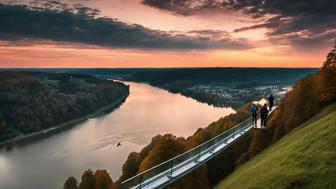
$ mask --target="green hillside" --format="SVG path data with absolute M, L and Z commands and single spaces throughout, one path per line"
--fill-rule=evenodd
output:
M 336 188 L 336 103 L 324 109 L 324 110 L 304 124 L 294 130 L 275 144 L 242 166 L 218 185 L 216 189 L 247 188 L 272 188 L 276 189 L 281 188 Z

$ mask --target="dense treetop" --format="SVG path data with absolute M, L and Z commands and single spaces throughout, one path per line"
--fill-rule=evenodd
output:
M 92 76 L 86 76 L 74 74 L 60 74 L 24 72 L 0 72 L 0 140 L 5 140 L 23 134 L 41 130 L 93 113 L 98 109 L 116 102 L 129 93 L 128 87 L 121 83 L 106 80 L 102 80 Z

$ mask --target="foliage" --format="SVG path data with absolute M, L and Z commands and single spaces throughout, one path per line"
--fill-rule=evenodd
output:
M 255 90 L 256 87 L 267 86 L 284 86 L 293 85 L 298 80 L 310 74 L 316 73 L 317 69 L 309 69 L 265 68 L 261 69 L 255 68 L 187 68 L 183 69 L 168 69 L 146 70 L 135 72 L 129 76 L 125 76 L 124 79 L 149 83 L 154 86 L 163 88 L 174 93 L 179 93 L 185 96 L 190 97 L 198 101 L 217 106 L 229 106 L 237 108 L 260 97 L 260 96 L 270 92 L 268 89 L 260 90 Z M 233 98 L 224 97 L 222 96 L 228 92 Z M 199 89 L 199 87 L 204 87 L 208 89 Z M 242 92 L 241 89 L 249 91 L 247 92 Z
M 99 79 L 95 77 L 72 74 L 32 73 L 34 72 L 0 72 L 0 128 L 3 132 L 0 133 L 0 140 L 10 139 L 23 133 L 28 133 L 41 130 L 53 126 L 87 115 L 94 112 L 98 109 L 111 104 L 117 101 L 122 97 L 128 94 L 128 87 L 121 83 Z
M 149 83 L 154 86 L 162 88 L 174 93 L 179 93 L 185 96 L 190 97 L 198 101 L 217 106 L 229 106 L 237 108 L 247 103 L 255 100 L 261 96 L 268 95 L 275 89 L 269 86 L 276 86 L 277 90 L 284 86 L 293 85 L 296 81 L 308 75 L 316 73 L 319 70 L 315 68 L 230 68 L 140 68 L 118 69 L 77 69 L 38 69 L 38 71 L 49 72 L 70 73 L 93 75 L 99 75 L 99 77 L 108 78 L 112 77 L 118 80 L 124 80 Z M 36 69 L 28 69 L 32 71 L 37 71 Z M 228 96 L 225 94 L 231 94 Z
M 265 149 L 289 133 L 295 128 L 302 124 L 318 113 L 325 107 L 336 101 L 336 67 L 334 63 L 329 63 L 335 59 L 329 57 L 336 57 L 336 52 L 335 48 L 329 53 L 326 61 L 320 71 L 315 74 L 302 79 L 294 85 L 293 89 L 286 94 L 285 98 L 281 100 L 278 110 L 270 117 L 268 127 L 271 129 L 267 132 L 259 130 L 254 130 L 252 133 L 252 139 L 246 152 L 241 154 L 239 160 L 247 161 L 260 153 Z
M 232 188 L 256 188 L 260 189 L 267 188 L 321 188 L 328 189 L 335 188 L 336 182 L 336 165 L 335 161 L 336 153 L 336 126 L 336 103 L 324 109 L 317 115 L 294 130 L 268 149 L 241 167 L 218 185 L 217 189 Z
M 153 138 L 151 143 L 141 150 L 140 153 L 131 153 L 123 167 L 123 173 L 119 180 L 124 180 L 133 176 L 142 171 L 144 171 L 169 159 L 188 150 L 229 129 L 250 116 L 249 108 L 251 104 L 248 104 L 238 109 L 236 113 L 222 118 L 215 122 L 214 122 L 207 127 L 198 129 L 194 134 L 186 139 L 176 137 L 169 134 L 163 136 L 159 135 Z M 229 173 L 235 167 L 235 163 L 238 159 L 240 154 L 248 148 L 248 143 L 241 139 L 241 141 L 229 148 L 223 155 L 224 159 L 228 158 L 224 161 L 222 157 L 216 160 L 222 162 L 216 166 L 214 162 L 203 166 L 184 177 L 177 182 L 167 187 L 168 188 L 191 188 L 189 187 L 204 189 L 209 188 L 213 183 L 208 182 L 211 180 L 219 180 L 218 176 L 215 179 L 215 174 L 209 174 L 207 166 L 211 166 L 215 171 L 220 170 L 227 170 L 221 167 L 229 166 L 230 167 L 224 175 Z M 196 185 L 195 183 L 200 183 Z M 233 166 L 230 164 L 233 163 Z
M 308 120 L 319 112 L 325 107 L 336 101 L 336 65 L 333 63 L 334 59 L 330 57 L 336 57 L 336 52 L 335 47 L 328 55 L 324 65 L 319 72 L 314 75 L 305 78 L 299 81 L 281 102 L 278 109 L 269 121 L 270 132 L 261 132 L 255 131 L 253 134 L 253 138 L 248 151 L 250 159 L 251 158 L 257 155 L 269 146 L 277 141 L 289 133 L 295 128 Z
M 336 41 L 335 39 L 335 43 L 332 50 L 329 52 L 326 58 L 326 61 L 324 63 L 324 68 L 332 67 L 336 67 Z
M 112 186 L 111 185 L 113 182 L 110 176 L 107 172 L 106 170 L 97 170 L 95 173 L 94 178 L 95 176 L 95 182 L 94 189 L 108 189 Z
M 115 187 L 115 185 L 112 180 L 110 176 L 106 170 L 97 170 L 94 174 L 93 171 L 89 169 L 82 174 L 81 181 L 78 187 L 77 186 L 77 180 L 73 177 L 69 177 L 65 183 L 64 185 L 64 189 L 114 189 Z
M 94 189 L 95 185 L 95 178 L 92 170 L 88 169 L 90 170 L 85 171 L 82 176 L 81 179 L 81 181 L 79 185 L 79 189 Z
M 335 86 L 336 80 L 336 65 L 333 67 L 325 67 L 320 71 L 319 78 L 319 91 L 321 92 L 320 99 L 322 103 L 327 104 L 327 103 L 336 99 L 336 84 Z
M 123 181 L 137 174 L 138 172 L 138 168 L 140 163 L 139 160 L 139 153 L 135 152 L 133 152 L 129 154 L 127 159 L 122 168 L 122 175 L 119 180 L 122 181 Z
M 78 186 L 77 179 L 74 177 L 69 177 L 66 181 L 64 185 L 64 189 L 76 189 L 78 188 L 77 184 Z
M 168 134 L 163 136 L 162 136 L 157 143 L 149 152 L 147 156 L 142 161 L 139 167 L 139 171 L 142 172 L 169 159 L 178 155 L 182 153 L 187 150 L 184 144 L 184 139 L 182 138 L 178 138 L 172 135 Z
M 323 108 L 336 101 L 336 66 L 334 63 L 336 55 L 336 46 L 335 46 L 328 55 L 321 70 L 314 75 L 308 76 L 295 84 L 292 91 L 288 92 L 285 97 L 280 103 L 278 110 L 274 114 L 269 121 L 270 132 L 261 132 L 253 134 L 253 139 L 249 148 L 249 156 L 252 157 L 258 154 L 272 144 L 290 132 L 296 127 L 308 120 L 322 110 Z

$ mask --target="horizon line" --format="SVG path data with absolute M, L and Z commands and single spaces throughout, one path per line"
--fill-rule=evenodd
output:
M 240 66 L 242 67 L 237 66 L 237 67 L 232 66 L 224 67 L 199 67 L 195 66 L 197 67 L 1 67 L 0 69 L 181 69 L 204 68 L 204 69 L 209 68 L 215 69 L 230 68 L 245 69 L 243 68 L 250 69 L 252 68 L 257 69 L 319 69 L 322 67 L 248 67 Z

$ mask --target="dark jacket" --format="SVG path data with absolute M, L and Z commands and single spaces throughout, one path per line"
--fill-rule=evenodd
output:
M 267 107 L 263 106 L 261 109 L 260 113 L 261 117 L 265 117 L 264 118 L 268 116 L 269 111 L 268 111 Z
M 270 104 L 274 104 L 274 97 L 272 95 L 268 97 L 268 100 Z

